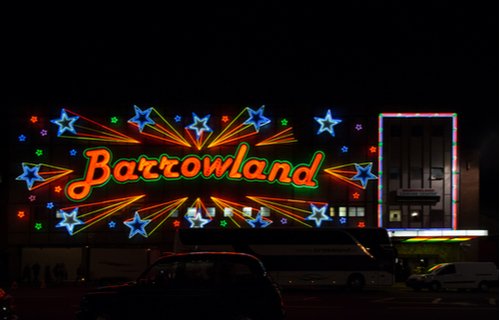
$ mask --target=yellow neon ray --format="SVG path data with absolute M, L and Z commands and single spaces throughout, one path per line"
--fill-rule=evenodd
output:
M 99 123 L 76 113 L 67 109 L 63 109 L 68 113 L 79 117 L 79 123 L 74 126 L 78 128 L 77 135 L 60 135 L 59 138 L 66 138 L 79 139 L 99 141 L 116 142 L 125 143 L 140 143 L 139 141 L 128 136 L 122 133 Z M 94 125 L 94 127 L 83 125 L 81 123 L 82 120 L 90 124 Z

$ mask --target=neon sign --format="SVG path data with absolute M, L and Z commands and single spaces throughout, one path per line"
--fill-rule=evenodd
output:
M 163 154 L 156 158 L 149 158 L 143 155 L 136 159 L 120 159 L 111 165 L 112 153 L 109 149 L 102 147 L 84 150 L 84 155 L 88 160 L 83 179 L 70 181 L 66 189 L 66 194 L 70 200 L 79 201 L 89 196 L 93 188 L 102 186 L 112 179 L 118 183 L 126 183 L 135 182 L 140 180 L 145 181 L 192 179 L 199 177 L 220 179 L 224 177 L 233 180 L 255 181 L 273 183 L 277 182 L 281 184 L 302 187 L 316 188 L 318 184 L 316 177 L 325 156 L 322 151 L 315 152 L 309 164 L 299 164 L 294 166 L 290 162 L 282 160 L 276 160 L 271 163 L 266 159 L 253 157 L 247 158 L 250 146 L 246 143 L 240 143 L 234 155 L 216 156 L 205 155 L 201 157 L 197 155 L 188 155 L 181 159 L 177 157 Z
M 274 118 L 267 115 L 264 106 L 254 109 L 246 107 L 236 114 L 211 114 L 194 112 L 165 115 L 153 107 L 143 108 L 134 105 L 130 116 L 121 117 L 104 115 L 104 121 L 99 121 L 99 117 L 80 114 L 68 109 L 58 110 L 56 119 L 37 115 L 36 121 L 28 117 L 30 130 L 17 129 L 16 142 L 27 150 L 24 156 L 40 160 L 30 163 L 20 158 L 21 169 L 17 178 L 30 193 L 21 197 L 31 207 L 40 207 L 42 200 L 47 203 L 44 210 L 59 222 L 43 222 L 43 232 L 63 230 L 72 236 L 100 225 L 110 232 L 126 231 L 129 237 L 148 237 L 162 227 L 177 228 L 243 228 L 257 228 L 291 226 L 311 227 L 338 226 L 360 220 L 355 217 L 334 217 L 329 202 L 365 201 L 364 191 L 377 177 L 372 172 L 376 155 L 365 152 L 375 141 L 365 146 L 342 138 L 349 128 L 355 128 L 356 137 L 369 132 L 369 125 L 338 118 L 331 109 L 300 119 L 301 133 L 310 126 L 315 136 L 309 137 L 306 146 L 313 140 L 319 142 L 311 152 L 292 147 L 299 139 L 294 127 L 294 119 L 280 115 Z M 215 190 L 204 187 L 211 181 L 228 181 Z M 201 180 L 203 185 L 203 194 L 195 193 Z M 352 162 L 351 156 L 362 155 L 362 161 Z M 255 189 L 243 185 L 247 182 L 254 183 Z M 47 131 L 43 125 L 49 122 L 53 125 Z M 139 153 L 130 154 L 139 148 Z M 350 204 L 336 203 L 345 206 Z

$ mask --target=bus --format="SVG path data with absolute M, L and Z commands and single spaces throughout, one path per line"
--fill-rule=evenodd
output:
M 331 286 L 346 287 L 357 290 L 367 287 L 376 287 L 393 286 L 395 278 L 396 253 L 386 228 L 284 228 L 212 229 L 178 229 L 174 251 L 233 251 L 249 253 L 261 259 L 268 271 L 276 282 L 282 287 L 323 286 Z

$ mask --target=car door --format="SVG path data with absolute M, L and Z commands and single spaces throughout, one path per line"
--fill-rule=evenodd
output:
M 171 319 L 191 317 L 191 318 L 208 314 L 215 299 L 214 291 L 215 281 L 212 271 L 214 267 L 214 262 L 209 259 L 187 259 L 175 260 L 173 259 L 157 263 L 150 268 L 139 280 L 135 291 L 129 294 L 125 304 L 128 310 L 125 316 L 130 316 L 139 319 L 145 318 L 150 319 Z
M 449 264 L 440 269 L 437 273 L 439 281 L 441 285 L 441 287 L 446 288 L 454 289 L 455 288 L 460 288 L 461 285 L 463 281 L 462 277 L 463 275 L 457 273 L 456 266 L 453 264 Z

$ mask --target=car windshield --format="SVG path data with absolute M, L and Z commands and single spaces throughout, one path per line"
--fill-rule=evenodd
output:
M 444 267 L 447 265 L 445 264 L 440 263 L 442 264 L 437 264 L 429 268 L 426 273 L 436 273 Z
M 247 261 L 239 261 L 232 259 L 212 259 L 204 257 L 194 257 L 190 259 L 168 259 L 158 262 L 153 265 L 139 278 L 139 282 L 155 285 L 184 286 L 191 284 L 194 286 L 210 286 L 217 282 L 220 283 L 251 283 L 259 278 L 263 276 L 263 271 L 258 268 L 255 271 L 256 265 Z

